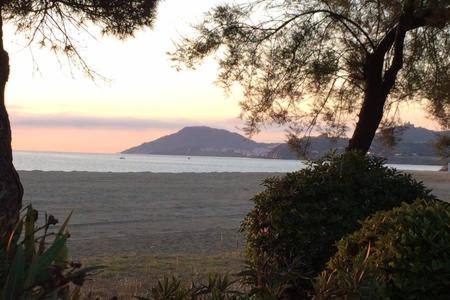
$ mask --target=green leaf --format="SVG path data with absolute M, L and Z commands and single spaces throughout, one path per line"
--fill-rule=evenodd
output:
M 441 269 L 443 266 L 442 262 L 437 260 L 433 260 L 432 263 L 432 270 L 435 271 Z
M 61 235 L 65 234 L 68 224 L 69 221 L 73 213 L 73 212 L 72 210 L 62 225 L 57 235 Z
M 48 276 L 48 270 L 51 265 L 55 260 L 60 252 L 64 247 L 67 241 L 68 235 L 63 235 L 61 236 L 56 236 L 55 240 L 51 246 L 40 256 L 35 258 L 29 270 L 25 283 L 25 287 L 28 288 L 32 287 L 36 282 L 37 279 L 41 280 L 45 280 Z
M 10 268 L 8 277 L 6 281 L 4 289 L 2 295 L 2 300 L 7 300 L 11 299 L 12 300 L 17 299 L 18 293 L 16 292 L 20 291 L 23 286 L 24 277 L 25 259 L 25 254 L 23 248 L 19 247 L 16 252 L 13 263 Z
M 29 206 L 26 214 L 24 226 L 25 231 L 24 242 L 25 258 L 29 264 L 32 260 L 35 254 L 35 233 L 36 213 L 32 206 Z
M 13 230 L 10 234 L 8 238 L 9 238 L 6 248 L 6 252 L 9 253 L 14 250 L 17 245 L 19 239 L 22 232 L 23 226 L 23 220 L 21 219 L 16 225 Z

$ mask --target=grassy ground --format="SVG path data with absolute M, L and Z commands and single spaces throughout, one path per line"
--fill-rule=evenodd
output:
M 105 257 L 91 258 L 84 261 L 84 265 L 100 265 L 105 266 L 104 270 L 95 276 L 86 283 L 83 289 L 84 293 L 94 299 L 98 297 L 102 299 L 109 299 L 115 295 L 120 299 L 129 299 L 136 295 L 145 296 L 146 292 L 160 280 L 165 276 L 169 277 L 174 276 L 180 279 L 188 285 L 192 279 L 196 280 L 204 280 L 211 273 L 228 274 L 231 276 L 241 270 L 244 265 L 244 258 L 242 252 L 229 252 L 215 255 L 154 256 L 136 255 L 131 255 L 112 257 Z

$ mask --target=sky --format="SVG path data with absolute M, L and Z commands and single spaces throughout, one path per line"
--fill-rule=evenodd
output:
M 53 53 L 45 49 L 26 47 L 24 39 L 16 34 L 12 25 L 5 29 L 5 45 L 10 55 L 11 72 L 6 95 L 13 131 L 13 146 L 14 150 L 101 153 L 114 153 L 177 131 L 185 126 L 206 125 L 239 132 L 243 122 L 237 118 L 240 111 L 238 103 L 241 97 L 238 89 L 229 95 L 214 83 L 217 72 L 217 63 L 210 58 L 195 70 L 176 71 L 166 52 L 174 50 L 174 43 L 192 30 L 191 25 L 199 22 L 206 11 L 221 1 L 215 0 L 189 2 L 185 1 L 165 0 L 160 5 L 154 28 L 138 32 L 135 37 L 122 41 L 109 37 L 90 38 L 87 34 L 78 34 L 81 53 L 92 68 L 109 80 L 91 80 L 62 60 L 58 61 Z M 420 126 L 437 129 L 417 107 L 409 107 L 404 119 Z M 284 142 L 285 134 L 282 128 L 270 128 L 251 138 L 259 141 L 272 142 Z

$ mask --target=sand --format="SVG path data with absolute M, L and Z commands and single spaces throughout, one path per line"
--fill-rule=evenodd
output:
M 75 256 L 83 256 L 116 255 L 130 252 L 158 254 L 191 254 L 218 252 L 233 250 L 243 244 L 237 231 L 239 224 L 251 206 L 250 197 L 262 189 L 260 182 L 270 174 L 215 173 L 191 174 L 130 173 L 42 172 L 20 172 L 25 189 L 25 203 L 32 202 L 35 207 L 42 211 L 47 211 L 55 215 L 61 220 L 73 209 L 73 218 L 70 223 L 72 252 Z
M 411 172 L 416 179 L 423 182 L 425 186 L 431 189 L 433 194 L 437 196 L 440 199 L 445 201 L 450 202 L 450 172 L 444 172 L 414 171 L 416 172 Z
M 128 253 L 152 255 L 186 255 L 211 254 L 233 251 L 242 248 L 243 238 L 238 232 L 239 224 L 251 207 L 250 197 L 264 188 L 260 184 L 265 177 L 278 175 L 265 173 L 184 173 L 180 174 L 152 173 L 99 173 L 77 172 L 51 172 L 32 171 L 20 173 L 25 189 L 25 203 L 31 203 L 42 212 L 50 212 L 62 221 L 67 214 L 73 210 L 73 217 L 70 223 L 71 238 L 70 243 L 72 254 L 76 257 L 105 256 L 123 255 Z M 450 173 L 438 172 L 415 172 L 413 176 L 422 181 L 443 199 L 450 200 Z

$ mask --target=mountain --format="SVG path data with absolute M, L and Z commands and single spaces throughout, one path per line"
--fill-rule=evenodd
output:
M 196 156 L 251 157 L 285 159 L 297 159 L 297 154 L 286 144 L 258 143 L 239 134 L 225 130 L 212 128 L 204 126 L 196 126 L 192 127 L 186 127 L 177 132 L 123 151 L 122 153 L 133 154 L 189 155 Z M 441 162 L 434 152 L 433 143 L 439 134 L 449 135 L 450 131 L 438 132 L 410 125 L 394 131 L 399 141 L 393 148 L 389 148 L 382 144 L 379 138 L 375 138 L 370 151 L 374 155 L 385 157 L 391 163 L 418 164 L 440 164 Z M 348 139 L 342 138 L 333 140 L 324 136 L 310 137 L 307 157 L 314 159 L 319 158 L 332 149 L 336 149 L 337 152 L 343 152 L 348 143 Z
M 434 142 L 438 135 L 439 134 L 443 134 L 447 135 L 450 134 L 450 131 L 438 132 L 431 130 L 425 128 L 417 127 L 411 124 L 409 124 L 399 130 L 399 134 L 400 142 L 407 143 L 427 143 Z
M 132 154 L 154 154 L 177 155 L 222 156 L 265 157 L 276 144 L 258 143 L 245 137 L 240 134 L 221 129 L 217 129 L 204 126 L 195 126 L 193 127 L 186 127 L 174 134 L 168 135 L 160 138 L 123 151 L 123 153 Z
M 409 123 L 407 126 L 395 129 L 395 135 L 398 140 L 394 147 L 388 147 L 382 143 L 378 135 L 374 140 L 370 149 L 370 153 L 374 155 L 386 158 L 388 162 L 392 163 L 411 164 L 436 164 L 438 165 L 442 163 L 441 159 L 437 157 L 433 145 L 433 143 L 439 135 L 450 135 L 450 131 L 445 131 L 439 132 L 420 127 L 416 127 Z M 316 159 L 322 156 L 331 149 L 335 149 L 339 153 L 343 152 L 348 143 L 348 139 L 342 138 L 334 140 L 324 137 L 311 137 L 309 141 L 309 147 L 307 153 L 308 158 Z M 267 158 L 293 159 L 297 158 L 297 155 L 288 144 L 281 144 L 268 153 Z
M 306 156 L 309 158 L 316 159 L 322 156 L 328 152 L 332 149 L 334 149 L 339 153 L 343 153 L 348 143 L 348 139 L 343 138 L 335 139 L 331 139 L 327 137 L 320 136 L 318 137 L 310 137 L 308 141 L 304 142 L 309 144 L 306 150 Z M 277 146 L 272 149 L 267 155 L 268 158 L 283 159 L 298 159 L 298 154 L 294 151 L 290 145 L 285 143 Z M 305 145 L 302 139 L 302 147 Z

